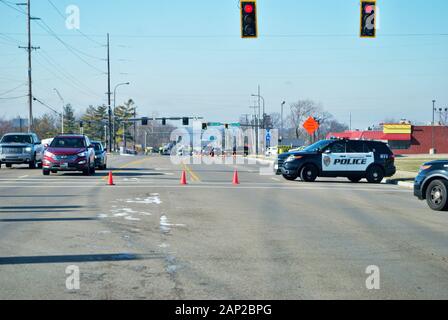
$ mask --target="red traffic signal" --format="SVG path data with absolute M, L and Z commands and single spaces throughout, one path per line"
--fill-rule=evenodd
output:
M 367 1 L 365 0 L 361 0 L 361 15 L 360 36 L 363 38 L 376 38 L 376 22 L 375 24 L 376 16 L 376 1 L 372 0 Z
M 252 4 L 246 4 L 244 7 L 244 12 L 249 14 L 252 13 L 253 13 L 254 9 L 254 8 Z
M 251 0 L 249 1 L 241 1 L 241 32 L 242 38 L 255 38 L 258 36 L 257 19 L 256 5 L 256 1 Z

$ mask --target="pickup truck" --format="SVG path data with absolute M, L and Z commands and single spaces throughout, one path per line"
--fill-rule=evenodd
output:
M 9 168 L 16 164 L 28 164 L 30 169 L 42 166 L 42 161 L 44 148 L 42 145 L 40 140 L 36 134 L 32 133 L 9 133 L 4 135 L 0 141 L 0 168 L 4 163 L 8 169 Z

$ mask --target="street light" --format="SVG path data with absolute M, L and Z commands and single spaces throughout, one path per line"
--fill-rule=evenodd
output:
M 116 138 L 115 125 L 115 121 L 116 103 L 116 91 L 119 86 L 128 85 L 130 85 L 130 82 L 126 82 L 124 83 L 120 83 L 115 86 L 114 91 L 114 98 L 113 115 L 113 119 L 112 124 L 113 132 L 114 148 L 115 150 L 116 142 Z
M 262 99 L 263 103 L 263 122 L 262 122 L 264 126 L 265 112 L 265 100 L 261 95 L 257 94 L 253 94 L 250 96 L 254 97 L 258 97 L 256 98 Z M 259 118 L 260 116 L 260 115 L 259 113 Z M 259 111 L 260 114 L 260 111 L 259 109 Z M 260 108 L 260 104 L 259 107 Z
M 281 141 L 283 141 L 283 133 L 284 129 L 283 118 L 283 110 L 284 106 L 286 103 L 286 101 L 283 101 L 281 104 L 281 131 L 280 129 L 281 133 L 280 131 L 281 137 Z
M 64 110 L 65 104 L 64 100 L 57 89 L 55 87 L 54 90 L 57 94 L 62 102 L 62 106 L 61 119 L 62 117 L 61 122 L 61 133 L 64 134 Z
M 432 150 L 434 153 L 435 147 L 435 129 L 434 127 L 435 123 L 435 109 L 436 111 L 435 104 L 436 100 L 433 100 L 432 103 L 433 103 L 432 110 Z

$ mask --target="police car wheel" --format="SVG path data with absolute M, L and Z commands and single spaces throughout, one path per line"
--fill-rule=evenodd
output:
M 367 181 L 370 183 L 381 183 L 384 177 L 384 174 L 382 168 L 378 166 L 372 166 L 368 169 L 367 174 Z
M 283 176 L 286 180 L 293 181 L 297 179 L 299 177 L 296 175 L 291 176 L 289 175 L 283 175 Z
M 429 206 L 432 210 L 439 211 L 443 211 L 448 209 L 448 182 L 444 180 L 433 180 L 429 185 L 426 191 L 426 196 L 427 202 Z
M 318 170 L 317 169 L 314 165 L 308 165 L 310 164 L 306 165 L 302 168 L 300 176 L 302 181 L 307 182 L 314 182 L 316 179 L 318 174 Z
M 351 183 L 356 183 L 361 182 L 359 181 L 363 178 L 361 177 L 348 177 L 349 181 L 353 182 Z

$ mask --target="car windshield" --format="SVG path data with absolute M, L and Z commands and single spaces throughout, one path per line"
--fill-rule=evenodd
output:
M 31 136 L 27 135 L 6 135 L 8 136 L 4 136 L 1 142 L 2 143 L 22 143 L 31 144 L 32 142 Z
M 329 145 L 332 141 L 328 140 L 324 140 L 317 142 L 303 149 L 303 151 L 308 152 L 312 152 L 321 151 Z
M 81 148 L 85 147 L 84 140 L 80 138 L 74 138 L 65 137 L 61 138 L 55 138 L 51 144 L 50 147 L 55 148 Z
M 97 143 L 92 143 L 93 147 L 94 145 L 94 150 L 97 151 L 102 151 L 102 148 L 101 144 Z

